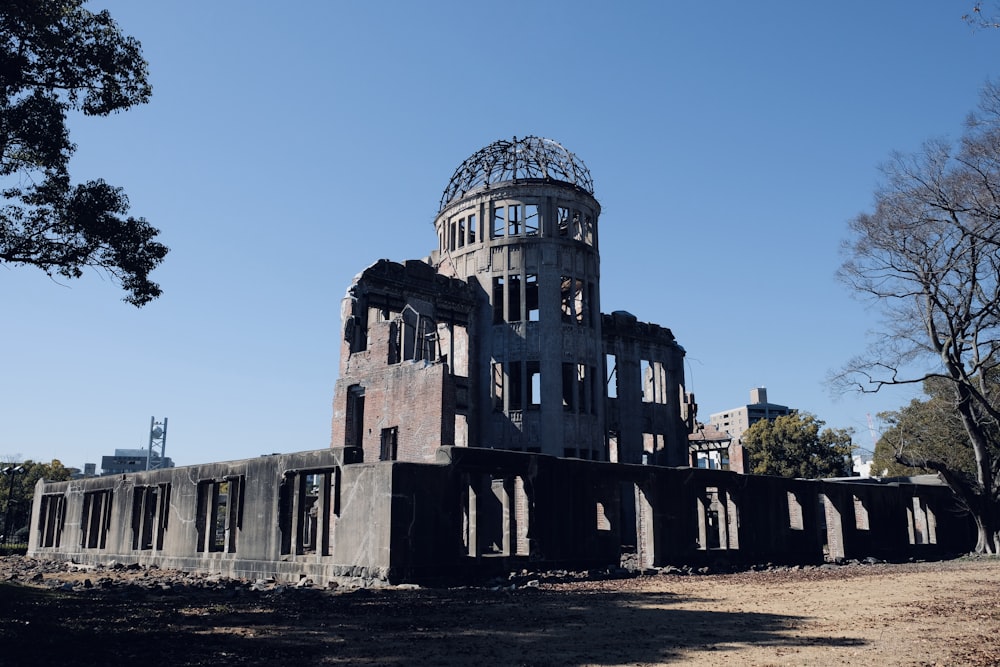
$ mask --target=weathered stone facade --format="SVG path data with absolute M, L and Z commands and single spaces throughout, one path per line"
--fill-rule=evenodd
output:
M 641 321 L 626 312 L 600 313 L 599 207 L 587 169 L 577 157 L 549 139 L 530 138 L 496 142 L 463 162 L 446 188 L 434 224 L 439 243 L 424 266 L 416 260 L 400 265 L 382 261 L 359 275 L 346 296 L 342 313 L 345 332 L 340 373 L 334 399 L 332 447 L 362 446 L 367 460 L 377 451 L 383 459 L 428 461 L 437 447 L 452 444 L 602 461 L 686 465 L 688 435 L 694 426 L 694 400 L 684 391 L 683 350 L 668 329 Z
M 28 554 L 93 563 L 115 560 L 248 577 L 329 582 L 344 578 L 397 582 L 481 576 L 519 567 L 615 567 L 626 554 L 642 567 L 682 564 L 812 563 L 826 559 L 935 557 L 971 548 L 973 532 L 945 487 L 912 483 L 788 480 L 690 467 L 692 452 L 716 450 L 720 442 L 696 435 L 696 404 L 684 386 L 684 351 L 669 330 L 622 311 L 600 312 L 599 207 L 586 166 L 554 141 L 532 138 L 492 144 L 461 164 L 445 190 L 435 222 L 439 245 L 427 261 L 376 262 L 357 276 L 342 302 L 341 363 L 333 401 L 332 445 L 329 449 L 56 483 L 38 482 L 35 492 Z
M 491 576 L 511 569 L 616 567 L 623 553 L 633 553 L 638 566 L 779 563 L 814 563 L 843 558 L 936 558 L 972 547 L 975 535 L 966 519 L 956 515 L 951 493 L 944 487 L 924 484 L 794 480 L 744 475 L 726 471 L 598 462 L 469 447 L 441 447 L 434 463 L 360 462 L 359 450 L 328 449 L 229 462 L 37 485 L 28 554 L 92 564 L 114 561 L 246 577 L 295 581 L 306 576 L 318 584 L 347 580 L 402 582 Z

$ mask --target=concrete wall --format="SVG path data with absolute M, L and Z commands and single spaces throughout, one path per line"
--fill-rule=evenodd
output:
M 36 485 L 28 555 L 94 564 L 112 560 L 245 577 L 275 577 L 293 582 L 307 575 L 319 584 L 347 577 L 393 582 L 482 577 L 524 567 L 604 567 L 617 565 L 623 554 L 633 553 L 640 566 L 777 563 L 808 563 L 872 556 L 882 559 L 934 558 L 971 549 L 975 541 L 970 519 L 958 513 L 950 492 L 944 487 L 919 484 L 797 480 L 741 475 L 727 471 L 596 462 L 481 448 L 441 447 L 436 462 L 360 462 L 357 450 L 324 450 L 189 467 Z

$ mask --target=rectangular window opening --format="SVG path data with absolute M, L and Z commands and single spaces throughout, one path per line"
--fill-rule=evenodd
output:
M 525 299 L 526 321 L 539 321 L 539 302 L 538 279 L 538 275 L 529 273 L 525 277 Z
M 282 555 L 295 554 L 314 554 L 322 556 L 329 556 L 333 523 L 339 514 L 339 467 L 305 471 L 290 471 L 286 472 L 279 488 L 278 524 L 281 537 L 280 551 Z
M 102 549 L 106 546 L 107 537 L 111 522 L 111 511 L 112 489 L 86 492 L 84 497 L 81 520 L 81 547 L 91 549 L 95 548 Z
M 198 486 L 198 512 L 197 516 L 198 552 L 222 552 L 235 553 L 237 546 L 238 535 L 242 527 L 245 477 L 233 475 L 219 480 L 202 480 Z
M 538 206 L 533 204 L 525 205 L 524 228 L 526 235 L 537 235 L 539 232 L 539 223 Z
M 606 361 L 607 376 L 606 387 L 606 394 L 608 398 L 617 398 L 618 378 L 616 356 L 612 354 L 606 354 Z
M 169 483 L 156 485 L 138 486 L 134 487 L 132 514 L 132 550 L 143 550 L 162 549 L 164 537 L 167 527 L 170 487 Z
M 380 461 L 393 461 L 397 460 L 398 436 L 398 427 L 394 426 L 381 429 L 380 454 Z
M 523 410 L 524 406 L 522 401 L 523 393 L 523 384 L 522 386 L 523 373 L 522 362 L 517 361 L 507 363 L 507 389 L 509 396 L 507 409 L 511 411 L 516 411 Z
M 504 314 L 505 281 L 503 277 L 493 277 L 492 299 L 493 311 L 493 324 L 499 324 L 505 321 Z
M 42 496 L 41 501 L 38 526 L 39 534 L 39 545 L 43 547 L 59 547 L 61 543 L 61 535 L 65 522 L 66 500 L 64 494 L 47 494 Z
M 365 388 L 360 385 L 352 385 L 348 387 L 347 396 L 345 428 L 345 447 L 362 447 L 363 443 L 364 425 Z
M 508 207 L 508 236 L 516 236 L 521 233 L 522 215 L 521 205 L 512 205 Z
M 534 410 L 540 409 L 542 395 L 541 388 L 540 367 L 540 363 L 536 361 L 527 361 L 528 381 L 528 389 L 529 393 L 528 400 L 528 408 Z
M 507 287 L 508 307 L 507 305 L 508 321 L 513 322 L 522 320 L 521 311 L 521 283 L 520 276 L 511 275 Z
M 467 242 L 469 245 L 476 243 L 477 239 L 477 218 L 476 214 L 470 214 L 468 217 Z
M 501 238 L 504 236 L 506 228 L 506 207 L 502 205 L 496 205 L 494 209 L 493 219 L 492 234 L 492 238 Z
M 568 237 L 569 233 L 570 217 L 570 209 L 565 207 L 557 207 L 556 222 L 557 235 L 560 237 Z
M 584 309 L 583 281 L 567 276 L 561 276 L 561 285 L 562 321 L 568 323 L 584 324 Z

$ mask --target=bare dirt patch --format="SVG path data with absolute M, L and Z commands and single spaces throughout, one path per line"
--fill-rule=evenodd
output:
M 102 665 L 126 663 L 188 665 L 226 664 L 501 665 L 650 665 L 680 663 L 699 665 L 1000 665 L 1000 560 L 968 559 L 931 563 L 829 566 L 716 575 L 664 575 L 582 582 L 542 577 L 501 586 L 436 589 L 391 588 L 330 591 L 250 583 L 167 571 L 110 569 L 69 572 L 65 566 L 14 557 L 0 559 L 0 645 L 11 664 Z

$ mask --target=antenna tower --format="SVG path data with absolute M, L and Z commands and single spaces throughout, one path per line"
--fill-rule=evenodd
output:
M 155 417 L 151 417 L 150 433 L 149 438 L 149 447 L 147 451 L 147 470 L 153 470 L 162 468 L 165 461 L 165 447 L 167 432 L 167 424 L 168 420 L 165 416 L 161 422 L 157 422 Z

